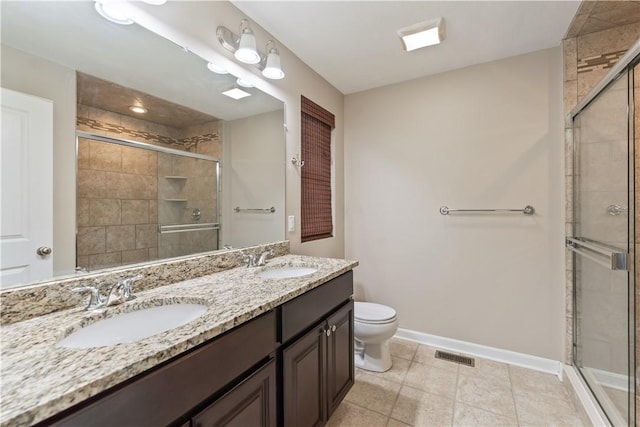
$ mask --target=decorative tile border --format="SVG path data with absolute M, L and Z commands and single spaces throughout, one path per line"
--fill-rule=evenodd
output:
M 578 59 L 577 67 L 577 71 L 579 74 L 598 70 L 609 69 L 626 53 L 626 49 L 621 51 L 606 53 L 601 55 Z
M 124 126 L 107 123 L 92 119 L 81 117 L 77 117 L 77 126 L 110 133 L 122 135 L 125 139 L 127 137 L 145 141 L 151 143 L 167 145 L 185 151 L 189 151 L 196 146 L 197 143 L 205 142 L 215 140 L 219 140 L 220 136 L 216 133 L 208 133 L 203 135 L 199 135 L 181 139 L 177 139 L 162 135 L 128 128 Z

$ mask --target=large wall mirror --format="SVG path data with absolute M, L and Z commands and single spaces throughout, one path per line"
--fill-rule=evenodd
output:
M 31 164 L 31 172 L 15 167 L 16 178 L 3 175 L 2 226 L 2 289 L 69 275 L 211 251 L 284 240 L 285 168 L 284 103 L 252 87 L 239 87 L 235 76 L 212 73 L 202 58 L 137 25 L 120 25 L 107 21 L 96 12 L 93 2 L 45 1 L 41 2 L 1 1 L 2 87 L 11 91 L 52 105 L 51 147 L 25 154 L 24 162 L 13 154 L 23 149 L 19 142 L 11 153 L 8 142 L 33 131 L 25 131 L 17 138 L 8 133 L 15 108 L 8 96 L 3 101 L 3 171 L 19 163 Z M 20 179 L 40 182 L 42 192 L 51 187 L 50 207 L 39 208 L 36 203 L 46 202 L 47 196 L 9 189 Z M 28 218 L 35 212 L 41 213 L 51 211 L 49 238 L 38 241 L 29 222 L 46 223 Z M 36 249 L 15 249 L 23 233 L 38 248 L 51 248 L 50 255 Z M 221 93 L 238 87 L 250 96 L 235 100 Z M 9 260 L 7 253 L 28 252 L 26 262 Z M 40 274 L 27 264 L 49 263 L 48 271 Z M 33 167 L 35 158 L 51 165 L 51 175 L 46 173 L 47 167 Z M 131 107 L 144 107 L 145 113 L 132 111 Z

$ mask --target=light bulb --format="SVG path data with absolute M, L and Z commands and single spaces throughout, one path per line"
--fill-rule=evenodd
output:
M 242 32 L 240 40 L 239 46 L 234 55 L 236 59 L 244 63 L 249 64 L 256 64 L 260 61 L 260 57 L 256 49 L 256 40 L 253 34 L 250 29 L 246 28 Z
M 270 79 L 282 79 L 285 75 L 281 67 L 280 57 L 276 49 L 271 49 L 268 54 L 265 68 L 262 72 L 263 76 Z

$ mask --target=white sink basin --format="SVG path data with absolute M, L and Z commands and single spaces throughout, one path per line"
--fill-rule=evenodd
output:
M 289 266 L 285 266 L 277 268 L 267 269 L 258 273 L 258 277 L 265 279 L 283 279 L 299 277 L 310 275 L 318 271 L 318 269 L 313 267 Z
M 120 314 L 96 322 L 77 330 L 58 342 L 58 346 L 70 348 L 89 348 L 113 345 L 123 343 L 131 343 L 158 334 L 185 324 L 199 317 L 206 312 L 208 306 L 200 304 L 170 304 L 154 307 L 141 309 L 134 311 Z

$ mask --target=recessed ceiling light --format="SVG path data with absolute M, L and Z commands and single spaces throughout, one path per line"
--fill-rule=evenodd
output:
M 238 85 L 246 88 L 251 88 L 255 86 L 251 83 L 247 81 L 240 78 L 239 77 L 236 81 L 236 82 Z
M 209 70 L 215 73 L 220 74 L 227 74 L 229 73 L 225 68 L 215 64 L 211 62 L 208 62 L 207 67 Z
M 251 94 L 238 88 L 235 88 L 222 92 L 222 94 L 237 100 L 250 96 L 251 96 Z
M 145 108 L 141 106 L 137 105 L 131 105 L 130 107 L 129 105 L 129 110 L 135 113 L 140 114 L 144 114 L 148 112 L 149 111 Z
M 123 25 L 129 25 L 134 23 L 134 21 L 121 12 L 117 6 L 112 2 L 105 0 L 97 0 L 95 3 L 95 8 L 98 13 L 103 17 L 111 22 Z
M 400 38 L 405 51 L 412 51 L 424 47 L 439 44 L 444 40 L 445 36 L 444 18 L 440 18 L 436 20 L 423 22 L 398 30 L 397 34 Z

